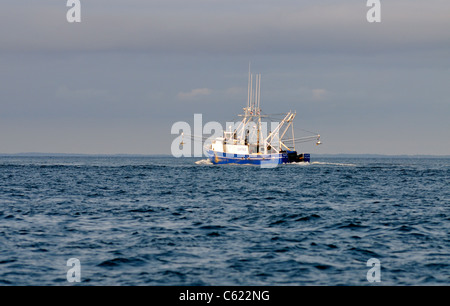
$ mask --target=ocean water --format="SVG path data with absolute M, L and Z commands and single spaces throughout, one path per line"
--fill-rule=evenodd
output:
M 313 158 L 311 164 L 292 164 L 266 169 L 257 166 L 213 165 L 202 159 L 162 157 L 9 157 L 0 157 L 0 285 L 70 285 L 67 279 L 69 258 L 79 259 L 81 285 L 276 285 L 450 285 L 450 159 L 386 158 Z M 380 283 L 369 283 L 367 260 L 375 258 L 380 261 Z

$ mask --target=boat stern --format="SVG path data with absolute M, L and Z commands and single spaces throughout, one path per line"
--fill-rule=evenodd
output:
M 288 163 L 297 162 L 310 162 L 310 154 L 308 153 L 301 153 L 299 154 L 295 151 L 291 151 L 287 153 L 288 157 Z

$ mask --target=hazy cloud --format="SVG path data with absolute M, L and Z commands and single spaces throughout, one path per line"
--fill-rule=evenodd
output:
M 327 95 L 327 91 L 324 89 L 313 89 L 312 92 L 312 99 L 316 101 L 320 101 L 324 99 L 325 99 L 326 95 Z
M 262 105 L 264 113 L 277 113 L 297 109 L 296 127 L 321 132 L 325 145 L 310 149 L 328 153 L 450 154 L 450 143 L 446 141 L 450 127 L 449 79 L 450 63 L 450 0 L 408 0 L 382 1 L 380 24 L 368 23 L 366 19 L 367 8 L 365 0 L 282 0 L 278 1 L 268 0 L 82 0 L 81 24 L 68 23 L 66 1 L 43 0 L 33 1 L 3 0 L 0 14 L 0 152 L 40 151 L 44 152 L 169 153 L 172 139 L 170 128 L 175 121 L 191 121 L 193 113 L 202 113 L 204 120 L 226 122 L 241 111 L 247 100 L 248 62 L 252 62 L 252 71 L 262 74 Z
M 238 87 L 230 87 L 225 90 L 226 94 L 231 95 L 243 95 L 243 94 L 247 95 L 248 88 Z
M 209 95 L 212 93 L 212 90 L 208 88 L 200 88 L 196 89 L 192 89 L 191 91 L 187 92 L 182 92 L 178 93 L 177 97 L 180 99 L 184 100 L 188 99 L 192 99 L 196 98 L 200 96 L 204 96 Z
M 303 52 L 364 52 L 397 51 L 420 46 L 427 48 L 434 46 L 450 47 L 450 32 L 447 27 L 450 10 L 450 2 L 438 0 L 430 2 L 403 0 L 382 3 L 382 23 L 370 25 L 366 20 L 367 8 L 364 1 L 281 1 L 276 3 L 268 1 L 121 1 L 84 1 L 82 7 L 82 23 L 70 25 L 65 19 L 66 7 L 47 0 L 25 5 L 4 4 L 0 14 L 0 50 L 21 51 L 127 51 L 187 53 L 238 54 L 248 53 L 261 54 Z
M 57 89 L 55 94 L 56 98 L 68 100 L 75 100 L 79 101 L 88 100 L 99 98 L 111 98 L 107 90 L 88 88 L 90 89 L 69 89 L 65 84 Z

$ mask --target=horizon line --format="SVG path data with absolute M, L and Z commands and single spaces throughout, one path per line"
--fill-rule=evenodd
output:
M 0 156 L 15 156 L 30 157 L 39 156 L 43 157 L 62 156 L 87 156 L 122 157 L 131 156 L 138 157 L 153 157 L 157 156 L 172 157 L 174 156 L 170 154 L 158 153 L 153 154 L 137 153 L 62 153 L 40 152 L 29 152 L 7 153 L 1 153 L 0 151 Z M 446 158 L 450 158 L 450 155 L 436 154 L 391 154 L 369 153 L 318 153 L 313 156 L 320 157 L 412 157 L 410 158 L 419 157 L 429 157 Z M 202 158 L 200 157 L 193 157 L 196 158 Z M 191 158 L 189 157 L 183 157 L 186 158 Z M 207 156 L 202 156 L 205 158 Z

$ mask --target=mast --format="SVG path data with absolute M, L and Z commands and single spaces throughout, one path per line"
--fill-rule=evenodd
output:
M 247 107 L 244 109 L 245 111 L 243 116 L 244 118 L 236 129 L 237 134 L 240 135 L 240 139 L 241 143 L 245 140 L 247 136 L 246 125 L 251 122 L 254 122 L 256 125 L 256 135 L 257 139 L 256 144 L 256 152 L 260 154 L 261 150 L 260 145 L 265 143 L 264 137 L 262 134 L 262 128 L 260 104 L 261 98 L 261 74 L 251 74 L 251 63 L 249 63 L 248 81 L 247 102 Z
M 253 75 L 250 75 L 250 111 L 252 111 L 253 99 Z
M 258 115 L 260 115 L 260 105 L 261 89 L 261 74 L 259 74 L 258 81 L 259 85 L 258 83 L 258 103 L 257 107 Z
M 250 80 L 251 76 L 250 63 L 249 61 L 249 66 L 248 83 L 248 93 L 247 108 L 245 110 L 245 116 L 249 115 L 248 114 L 248 112 L 250 105 Z
M 258 83 L 258 104 L 257 111 L 260 124 L 260 128 L 261 126 L 261 112 L 260 108 L 261 92 L 261 74 L 259 74 Z M 263 145 L 265 146 L 264 151 L 265 152 L 267 151 L 266 146 L 264 141 Z M 260 136 L 262 139 L 262 134 Z M 262 131 L 259 132 L 262 133 Z
M 259 74 L 256 75 L 255 86 L 255 91 L 256 95 L 255 104 L 255 113 L 257 117 L 257 153 L 261 152 L 260 151 L 260 143 L 261 123 L 261 118 L 259 106 L 260 96 L 260 81 L 261 75 Z

